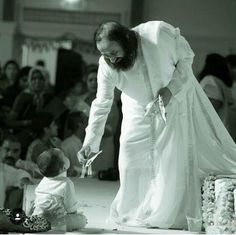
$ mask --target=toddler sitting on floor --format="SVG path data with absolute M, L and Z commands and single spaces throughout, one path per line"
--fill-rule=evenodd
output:
M 75 189 L 73 182 L 65 175 L 70 165 L 70 163 L 68 159 L 60 149 L 56 148 L 52 148 L 47 150 L 40 154 L 37 160 L 37 164 L 41 172 L 44 177 L 36 188 L 35 191 L 36 198 L 35 198 L 33 215 L 40 215 L 44 217 L 51 222 L 52 229 L 57 231 L 60 230 L 67 231 L 71 231 L 78 230 L 84 228 L 87 223 L 86 217 L 81 213 L 77 212 L 78 207 L 78 203 L 76 199 Z

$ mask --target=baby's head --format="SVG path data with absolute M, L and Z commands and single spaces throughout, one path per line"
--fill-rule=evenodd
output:
M 67 171 L 70 165 L 70 162 L 68 158 L 64 155 L 63 151 L 57 148 L 52 148 L 48 150 L 47 150 L 40 154 L 38 158 L 37 159 L 37 164 L 39 168 L 41 173 L 46 177 L 54 177 L 60 174 L 65 171 Z

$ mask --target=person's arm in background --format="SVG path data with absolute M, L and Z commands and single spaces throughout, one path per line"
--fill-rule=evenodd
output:
M 8 164 L 3 164 L 4 166 L 4 179 L 6 187 L 11 186 L 13 186 L 21 188 L 26 184 L 30 184 L 32 182 L 32 178 L 30 174 L 24 170 L 20 169 L 17 169 L 13 167 L 6 165 Z
M 115 83 L 114 79 L 111 75 L 110 71 L 106 63 L 103 58 L 100 58 L 97 79 L 98 85 L 96 99 L 92 103 L 90 111 L 89 121 L 86 130 L 86 134 L 82 149 L 79 151 L 78 156 L 79 160 L 83 156 L 87 155 L 87 158 L 90 153 L 95 153 L 99 151 L 100 142 L 104 132 L 105 124 L 113 102 Z

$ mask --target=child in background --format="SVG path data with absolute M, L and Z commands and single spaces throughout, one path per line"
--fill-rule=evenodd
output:
M 53 147 L 58 148 L 62 147 L 61 146 L 61 140 L 57 137 L 58 135 L 58 127 L 56 121 L 55 123 L 55 118 L 52 113 L 51 113 L 43 111 L 41 112 L 37 112 L 34 117 L 35 118 L 34 123 L 32 127 L 32 132 L 37 136 L 34 140 L 29 146 L 27 150 L 26 160 L 31 161 L 35 163 L 37 162 L 37 157 L 44 151 Z
M 40 215 L 44 217 L 51 222 L 52 229 L 56 230 L 71 231 L 78 230 L 84 228 L 87 223 L 86 217 L 81 213 L 77 212 L 78 207 L 78 203 L 76 199 L 75 189 L 73 182 L 65 175 L 70 165 L 68 158 L 64 155 L 63 151 L 57 148 L 52 148 L 47 150 L 40 154 L 37 160 L 37 164 L 40 170 L 44 177 L 39 184 L 35 190 L 35 206 L 34 210 L 33 215 Z
M 70 132 L 71 130 L 70 136 L 63 140 L 62 145 L 61 147 L 65 155 L 69 158 L 70 162 L 71 163 L 67 173 L 69 177 L 79 176 L 82 170 L 81 165 L 78 160 L 77 158 L 77 154 L 79 150 L 80 150 L 82 146 L 82 142 L 84 139 L 85 133 L 85 129 L 87 125 L 88 121 L 87 116 L 82 112 L 73 112 L 68 115 L 67 123 L 67 127 Z
M 20 141 L 16 136 L 12 135 L 9 135 L 5 136 L 3 141 L 0 147 L 0 162 L 4 163 L 13 167 L 27 171 L 33 178 L 41 178 L 41 175 L 37 166 L 34 162 L 30 161 L 22 160 L 21 157 L 21 150 L 22 152 L 21 143 Z

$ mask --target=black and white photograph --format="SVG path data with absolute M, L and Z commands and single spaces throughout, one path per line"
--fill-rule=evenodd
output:
M 236 0 L 0 0 L 0 234 L 232 234 L 236 234 Z

